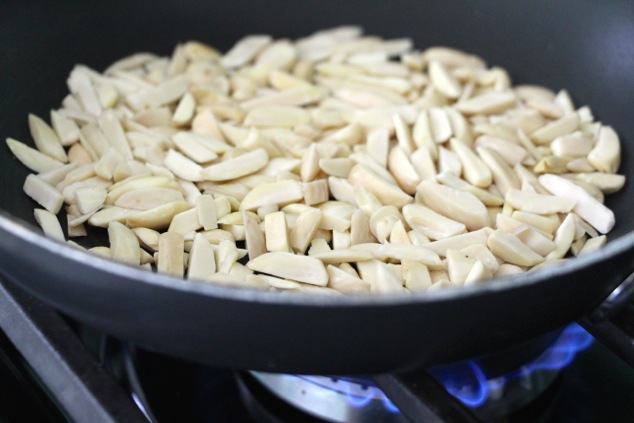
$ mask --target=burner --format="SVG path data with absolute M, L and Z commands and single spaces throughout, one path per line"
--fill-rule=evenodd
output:
M 428 373 L 441 383 L 448 392 L 470 408 L 481 420 L 488 421 L 499 419 L 525 406 L 539 396 L 556 378 L 560 370 L 571 363 L 578 352 L 587 348 L 592 344 L 592 337 L 575 324 L 562 331 L 555 342 L 536 358 L 506 374 L 489 376 L 477 359 L 431 368 Z M 328 377 L 322 376 L 292 375 L 250 372 L 253 377 L 278 397 L 302 411 L 330 422 L 375 422 L 398 423 L 408 421 L 369 377 L 351 376 Z

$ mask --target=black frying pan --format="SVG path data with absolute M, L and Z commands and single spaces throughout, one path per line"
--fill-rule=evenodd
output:
M 419 48 L 441 44 L 468 50 L 508 69 L 515 82 L 543 84 L 553 89 L 568 88 L 578 105 L 589 104 L 598 118 L 618 129 L 623 143 L 622 171 L 629 179 L 623 190 L 608 200 L 618 219 L 607 246 L 601 251 L 548 270 L 460 289 L 398 297 L 364 298 L 294 297 L 187 282 L 100 259 L 44 238 L 34 226 L 33 204 L 20 189 L 27 172 L 4 147 L 0 148 L 1 164 L 0 269 L 11 280 L 71 316 L 114 335 L 158 351 L 222 366 L 280 372 L 317 373 L 375 373 L 435 364 L 478 355 L 542 334 L 588 313 L 634 270 L 634 221 L 632 217 L 634 121 L 631 117 L 634 95 L 634 9 L 629 1 L 488 1 L 472 2 L 440 1 L 360 2 L 325 1 L 312 3 L 288 1 L 246 2 L 177 1 L 146 2 L 121 1 L 99 2 L 3 2 L 0 14 L 1 77 L 0 134 L 28 141 L 27 113 L 47 116 L 49 109 L 58 107 L 66 91 L 65 80 L 74 63 L 83 63 L 100 70 L 116 59 L 140 50 L 169 55 L 175 43 L 196 38 L 224 50 L 246 33 L 264 33 L 295 38 L 325 27 L 350 23 L 363 25 L 368 33 L 389 37 L 412 37 Z

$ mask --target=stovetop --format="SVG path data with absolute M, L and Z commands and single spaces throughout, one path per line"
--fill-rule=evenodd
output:
M 58 314 L 31 297 L 13 288 L 8 289 L 22 306 L 27 300 L 29 312 L 34 310 L 45 320 L 71 328 L 64 336 L 74 336 L 76 340 L 66 341 L 47 352 L 62 359 L 71 355 L 75 376 L 68 376 L 63 368 L 42 354 L 30 363 L 23 356 L 32 356 L 32 351 L 20 352 L 14 344 L 22 347 L 24 339 L 15 339 L 15 331 L 8 327 L 9 338 L 3 331 L 0 335 L 0 422 L 40 422 L 107 421 L 119 422 L 147 420 L 160 423 L 179 422 L 200 422 L 247 423 L 255 421 L 249 411 L 263 406 L 270 422 L 315 422 L 319 420 L 302 415 L 271 394 L 246 372 L 240 372 L 240 379 L 234 371 L 197 364 L 154 353 L 107 338 L 95 331 Z M 534 402 L 503 420 L 507 423 L 628 422 L 634 421 L 634 370 L 600 343 L 596 342 L 592 347 L 578 354 L 574 362 L 562 372 L 548 390 Z M 11 307 L 4 296 L 0 302 L 0 322 L 5 329 L 10 322 Z M 125 361 L 122 357 L 131 357 L 135 364 L 135 380 L 130 380 Z M 244 391 L 245 387 L 256 394 L 257 404 L 245 400 Z M 145 405 L 148 419 L 138 410 Z M 44 329 L 44 336 L 57 337 Z M 50 383 L 51 377 L 59 383 Z M 106 351 L 117 350 L 117 354 Z

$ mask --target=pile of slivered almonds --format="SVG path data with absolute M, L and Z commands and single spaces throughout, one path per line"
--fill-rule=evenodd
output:
M 46 235 L 61 240 L 86 235 L 85 224 L 107 228 L 110 245 L 89 249 L 112 259 L 195 280 L 293 293 L 403 293 L 471 284 L 548 265 L 600 248 L 615 223 L 612 211 L 603 205 L 604 194 L 619 190 L 626 180 L 616 173 L 620 160 L 620 140 L 613 129 L 594 120 L 590 107 L 576 107 L 565 89 L 556 93 L 539 86 L 512 86 L 507 72 L 467 53 L 442 47 L 414 50 L 410 39 L 385 39 L 364 35 L 358 27 L 337 27 L 294 41 L 262 35 L 245 36 L 224 54 L 197 41 L 178 44 L 170 58 L 141 52 L 116 62 L 102 73 L 78 64 L 67 79 L 70 92 L 48 122 L 29 115 L 30 130 L 37 150 L 10 138 L 6 142 L 16 157 L 31 170 L 23 190 L 39 204 L 34 216 Z M 56 215 L 65 207 L 68 231 L 64 232 Z

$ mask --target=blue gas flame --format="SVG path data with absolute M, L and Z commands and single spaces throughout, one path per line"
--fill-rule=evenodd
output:
M 586 331 L 576 324 L 572 324 L 565 328 L 552 346 L 534 361 L 513 372 L 499 378 L 489 380 L 483 370 L 474 359 L 432 369 L 429 373 L 435 378 L 446 388 L 449 393 L 471 408 L 477 408 L 483 405 L 489 398 L 490 389 L 502 388 L 509 381 L 516 378 L 525 377 L 537 371 L 557 371 L 571 364 L 577 353 L 590 347 L 594 340 Z M 381 400 L 389 413 L 399 413 L 398 409 L 374 383 L 370 378 L 350 377 L 339 377 L 332 380 L 338 382 L 338 391 L 344 394 L 348 403 L 356 407 L 363 407 L 373 400 Z M 351 385 L 362 386 L 364 394 L 360 395 L 358 389 L 353 392 Z
M 590 347 L 594 340 L 586 331 L 576 324 L 572 324 L 564 329 L 554 344 L 534 361 L 509 374 L 494 381 L 499 384 L 504 385 L 510 380 L 531 375 L 537 371 L 557 371 L 570 365 L 578 353 Z M 448 391 L 452 395 L 471 408 L 476 408 L 482 405 L 487 401 L 491 382 L 476 361 L 471 360 L 435 369 L 430 372 Z

